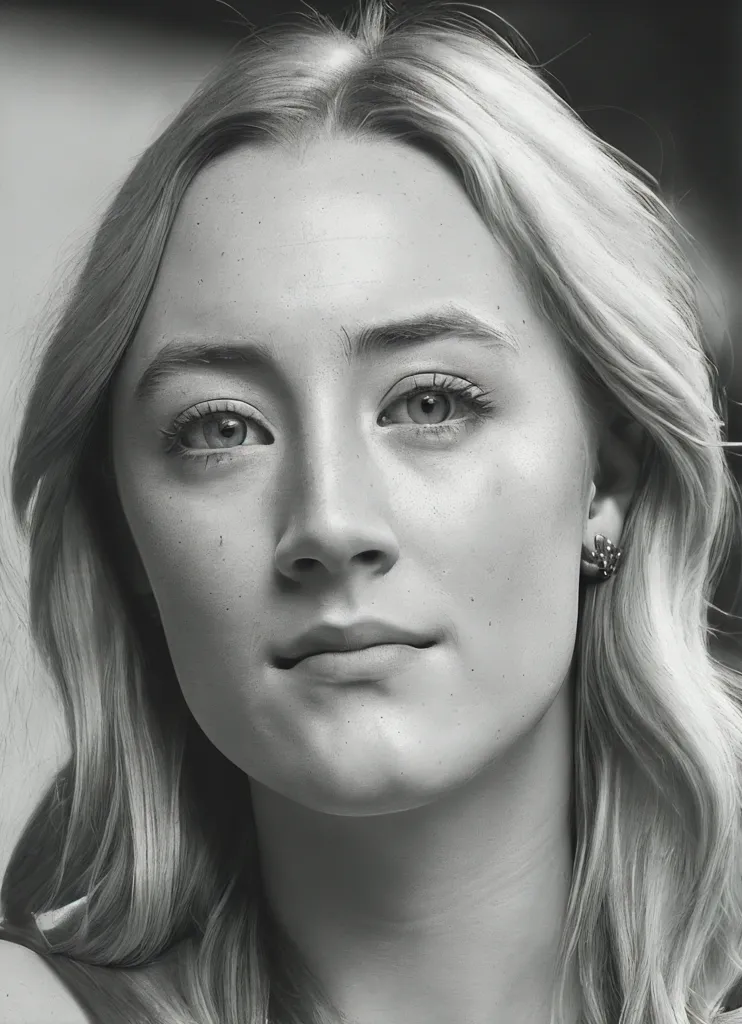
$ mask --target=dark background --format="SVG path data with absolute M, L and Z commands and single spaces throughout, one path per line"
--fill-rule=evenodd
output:
M 540 62 L 545 62 L 562 93 L 593 128 L 656 175 L 669 193 L 699 201 L 707 210 L 712 232 L 723 249 L 738 247 L 742 226 L 740 203 L 742 161 L 740 157 L 742 24 L 741 0 L 712 0 L 708 3 L 682 5 L 665 0 L 605 0 L 491 0 L 482 4 L 510 22 L 532 45 Z M 35 0 L 12 0 L 0 5 L 55 13 L 58 18 L 75 11 L 100 21 L 137 23 L 168 34 L 208 36 L 228 42 L 244 36 L 250 25 L 261 26 L 308 9 L 298 0 L 229 0 Z M 315 0 L 314 5 L 320 12 L 339 17 L 352 3 Z
M 740 250 L 742 228 L 742 0 L 716 0 L 703 4 L 681 4 L 658 0 L 603 2 L 596 0 L 483 0 L 482 6 L 493 10 L 523 34 L 548 72 L 551 83 L 595 131 L 653 174 L 683 221 L 710 249 L 727 302 L 726 320 L 710 332 L 714 345 L 723 341 L 725 328 L 734 353 L 734 366 L 727 353 L 720 360 L 720 371 L 728 391 L 729 440 L 742 440 L 742 386 L 742 361 L 736 353 L 742 342 L 742 262 Z M 208 38 L 228 46 L 250 30 L 309 10 L 301 1 L 209 0 L 0 0 L 0 7 L 39 11 L 60 22 L 74 13 L 95 22 L 148 28 L 156 35 Z M 716 601 L 729 610 L 740 576 L 740 559 L 732 560 Z M 339 17 L 354 4 L 316 0 L 313 6 L 323 13 Z M 742 478 L 742 458 L 731 453 L 728 460 L 738 478 Z M 476 5 L 463 8 L 477 15 Z M 739 628 L 719 620 L 725 629 Z M 742 600 L 734 609 L 742 615 Z

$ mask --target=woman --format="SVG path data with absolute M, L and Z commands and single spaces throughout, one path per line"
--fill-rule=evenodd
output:
M 707 612 L 741 512 L 724 454 L 723 399 L 701 337 L 691 280 L 667 210 L 638 172 L 596 138 L 487 25 L 438 5 L 391 19 L 375 0 L 343 31 L 320 18 L 257 35 L 207 82 L 140 160 L 103 221 L 78 286 L 50 342 L 28 404 L 12 473 L 15 510 L 30 523 L 32 629 L 65 701 L 74 755 L 20 840 L 3 881 L 6 962 L 35 948 L 93 1020 L 179 1022 L 519 1022 L 657 1024 L 734 1021 L 742 934 L 739 678 L 710 654 Z M 61 925 L 43 929 L 37 915 L 71 906 Z

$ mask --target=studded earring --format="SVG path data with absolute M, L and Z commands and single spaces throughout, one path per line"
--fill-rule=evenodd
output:
M 603 535 L 597 534 L 595 538 L 595 548 L 589 554 L 582 557 L 581 562 L 587 576 L 597 581 L 601 581 L 611 578 L 616 572 L 619 566 L 622 555 L 622 551 Z

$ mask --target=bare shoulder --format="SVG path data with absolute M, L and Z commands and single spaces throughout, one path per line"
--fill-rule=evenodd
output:
M 0 1024 L 89 1024 L 89 1018 L 45 959 L 27 947 L 8 941 L 0 941 Z

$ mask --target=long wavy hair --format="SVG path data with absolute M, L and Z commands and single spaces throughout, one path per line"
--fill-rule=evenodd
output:
M 137 162 L 104 217 L 73 290 L 51 333 L 27 403 L 12 466 L 12 505 L 30 545 L 29 614 L 33 640 L 61 698 L 72 752 L 17 842 L 1 887 L 6 926 L 22 927 L 36 915 L 81 899 L 82 912 L 45 934 L 50 953 L 131 1021 L 165 1024 L 331 1024 L 339 1019 L 264 900 L 247 777 L 207 741 L 184 703 L 159 621 L 140 606 L 128 583 L 118 543 L 124 517 L 110 475 L 109 389 L 148 300 L 178 206 L 195 175 L 214 158 L 242 144 L 301 147 L 327 138 L 392 139 L 420 148 L 455 174 L 482 218 L 509 254 L 539 311 L 555 326 L 591 403 L 601 395 L 642 427 L 646 439 L 640 481 L 620 539 L 625 558 L 615 579 L 582 588 L 575 658 L 573 825 L 576 854 L 554 989 L 551 1024 L 561 1023 L 567 980 L 573 970 L 581 988 L 583 1024 L 704 1024 L 721 1019 L 726 999 L 742 974 L 742 836 L 741 831 L 742 677 L 713 653 L 709 610 L 742 521 L 740 495 L 725 456 L 726 395 L 705 339 L 681 229 L 651 178 L 591 131 L 551 87 L 520 41 L 472 5 L 433 3 L 395 13 L 384 0 L 362 0 L 340 26 L 313 11 L 249 36 L 208 79 Z

